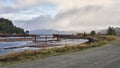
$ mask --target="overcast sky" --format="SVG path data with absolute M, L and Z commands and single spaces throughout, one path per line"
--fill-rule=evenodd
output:
M 0 17 L 8 18 L 9 19 L 13 21 L 16 26 L 21 27 L 27 30 L 31 30 L 46 29 L 50 29 L 70 31 L 83 31 L 98 30 L 106 28 L 109 26 L 112 26 L 119 27 L 120 23 L 120 0 L 0 0 Z

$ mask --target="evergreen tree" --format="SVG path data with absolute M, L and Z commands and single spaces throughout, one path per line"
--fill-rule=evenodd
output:
M 107 35 L 116 35 L 116 32 L 114 28 L 113 27 L 109 27 L 107 31 Z
M 27 30 L 25 33 L 25 34 L 29 34 L 31 32 Z
M 91 31 L 91 36 L 97 35 L 96 34 L 96 32 L 95 31 Z

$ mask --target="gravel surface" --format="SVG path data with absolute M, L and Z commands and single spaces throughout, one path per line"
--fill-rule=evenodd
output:
M 43 59 L 40 59 L 35 61 L 19 64 L 14 65 L 3 67 L 4 68 L 120 68 L 120 42 L 115 42 L 117 43 L 112 43 L 105 46 L 98 47 L 94 48 L 92 48 L 78 52 L 73 53 L 69 54 L 62 55 L 60 56 L 56 56 Z

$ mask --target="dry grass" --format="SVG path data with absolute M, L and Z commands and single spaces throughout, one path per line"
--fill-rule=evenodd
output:
M 120 39 L 116 36 L 110 35 L 98 35 L 100 36 L 96 36 L 101 40 L 112 41 Z

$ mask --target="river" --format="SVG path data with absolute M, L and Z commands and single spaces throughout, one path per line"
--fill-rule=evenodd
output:
M 24 51 L 24 50 L 36 50 L 41 48 L 34 48 L 34 47 L 26 47 L 30 45 L 36 46 L 41 44 L 46 43 L 46 42 L 39 42 L 39 44 L 36 44 L 36 43 L 32 43 L 32 41 L 15 41 L 15 42 L 0 42 L 0 55 L 8 54 L 8 53 L 12 53 L 12 52 L 20 52 L 20 51 Z M 87 42 L 88 40 L 87 39 L 64 39 L 60 41 L 50 41 L 50 42 L 47 42 L 47 44 L 57 44 L 62 46 L 63 45 L 69 44 L 69 45 L 80 44 L 81 43 Z M 13 49 L 9 49 L 9 48 L 16 47 L 16 48 L 13 48 Z M 18 48 L 17 48 L 18 47 Z

